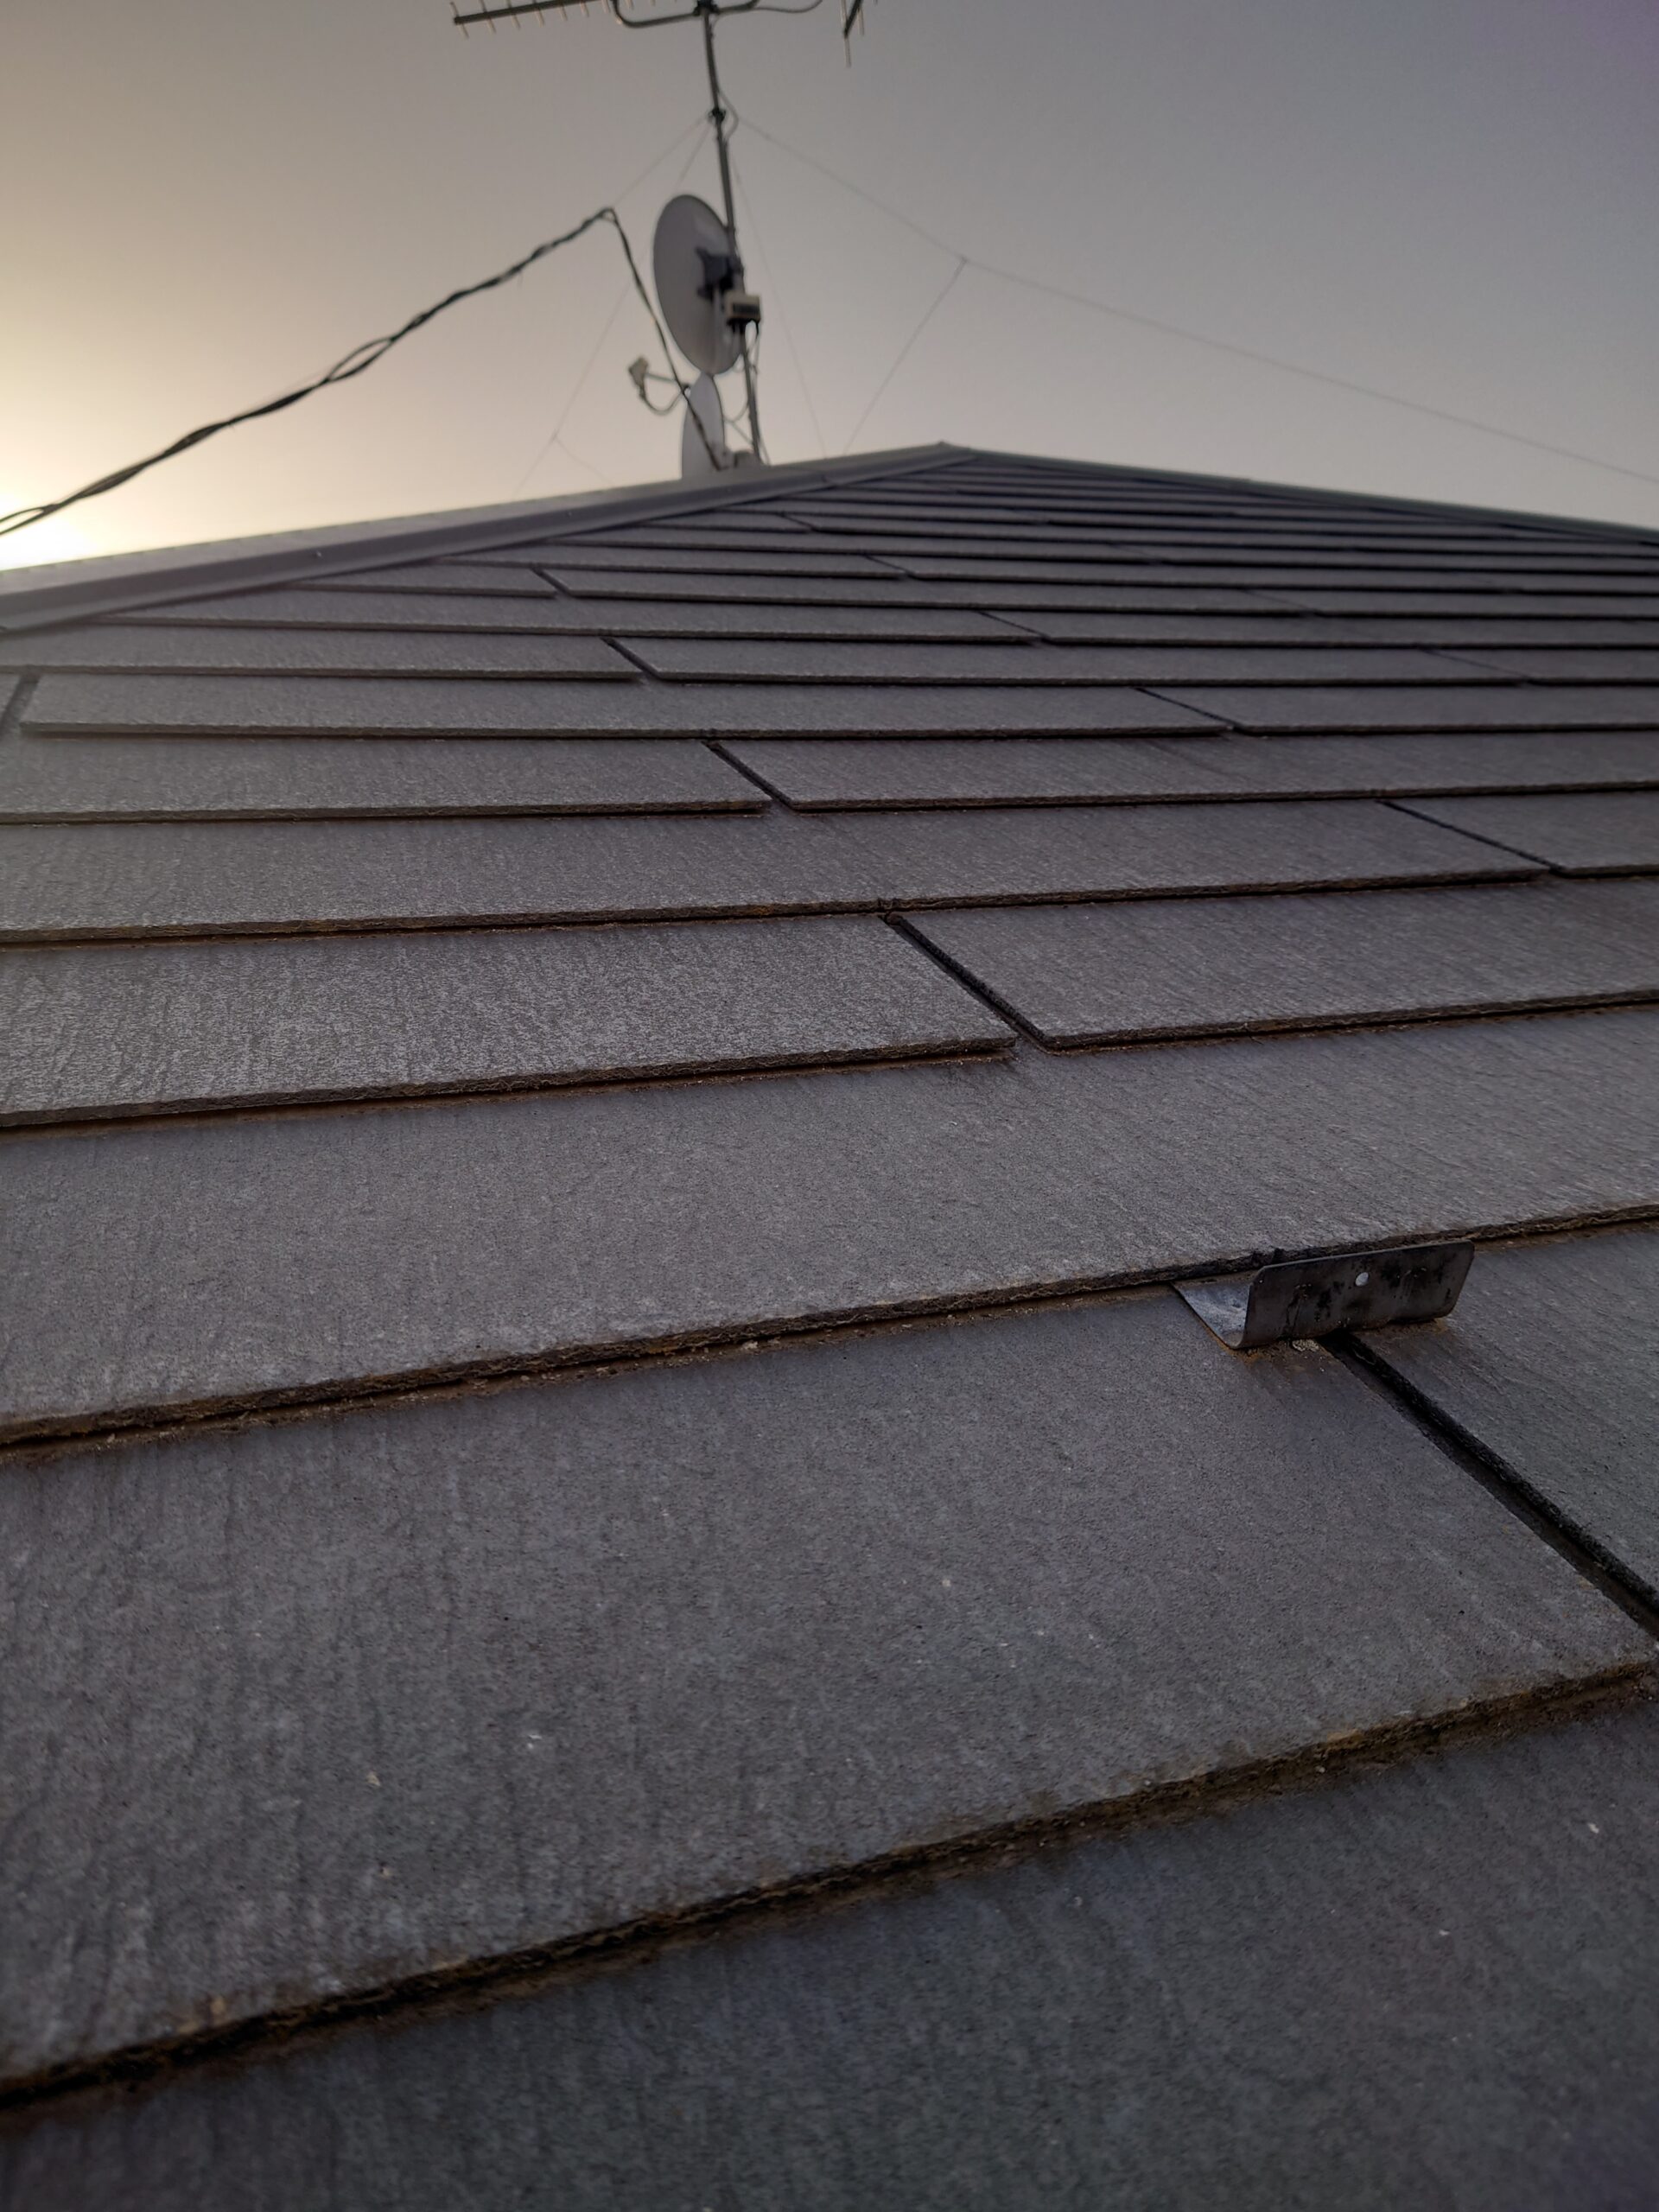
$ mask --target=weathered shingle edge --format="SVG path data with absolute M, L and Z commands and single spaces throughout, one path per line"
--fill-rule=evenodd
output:
M 532 1996 L 587 1972 L 645 1966 L 673 1948 L 758 1930 L 864 1898 L 912 1895 L 942 1882 L 999 1872 L 1046 1851 L 1223 1815 L 1248 1806 L 1359 1783 L 1408 1761 L 1446 1755 L 1639 1707 L 1655 1694 L 1655 1672 L 1644 1656 L 1612 1662 L 1586 1674 L 1516 1691 L 1495 1685 L 1452 1709 L 1382 1723 L 1264 1757 L 1224 1762 L 1201 1772 L 1130 1788 L 1126 1793 L 1008 1819 L 691 1901 L 624 1922 L 599 1924 L 556 1942 L 508 1952 L 462 1954 L 442 1967 L 353 1986 L 226 2022 L 115 2048 L 0 2081 L 0 2119 L 86 2091 L 166 2083 L 182 2069 L 226 2060 L 256 2064 L 320 2037 L 438 2017 Z
M 690 487 L 674 481 L 435 513 L 0 571 L 0 633 L 87 615 L 118 612 L 218 591 L 292 582 L 519 543 L 541 544 L 551 535 L 773 499 L 780 493 L 899 475 L 968 458 L 968 449 L 942 443 L 847 459 L 782 464 Z

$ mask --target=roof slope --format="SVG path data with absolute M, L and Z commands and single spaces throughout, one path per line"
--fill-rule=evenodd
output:
M 10 1193 L 1 1475 L 5 1767 L 23 1777 L 0 1965 L 1 2164 L 30 2202 L 451 2205 L 483 2167 L 503 2202 L 556 2184 L 560 2202 L 1007 2203 L 1015 2194 L 1214 2203 L 1516 2202 L 1516 2177 L 1622 2203 L 1659 2150 L 1635 1996 L 1659 1963 L 1651 1667 L 1659 1562 L 1652 1317 L 1659 1303 L 1659 537 L 1570 523 L 939 449 L 677 490 L 111 565 L 0 590 L 0 1107 Z M 1163 1285 L 1275 1256 L 1447 1234 L 1487 1244 L 1451 1323 L 1234 1356 Z

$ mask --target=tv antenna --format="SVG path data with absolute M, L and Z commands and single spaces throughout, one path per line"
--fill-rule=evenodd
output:
M 611 17 L 628 29 L 647 29 L 677 22 L 696 21 L 702 29 L 723 207 L 723 220 L 701 200 L 683 194 L 669 202 L 658 221 L 653 248 L 654 274 L 664 321 L 682 350 L 701 372 L 687 397 L 688 417 L 683 439 L 683 465 L 687 474 L 734 466 L 740 458 L 762 461 L 754 347 L 749 338 L 761 323 L 760 301 L 747 289 L 738 243 L 727 109 L 715 63 L 715 24 L 721 16 L 755 11 L 811 13 L 822 0 L 697 0 L 669 14 L 632 14 L 626 0 L 604 0 Z M 588 0 L 513 0 L 464 10 L 452 0 L 454 22 L 465 31 L 472 26 L 588 9 Z M 751 454 L 735 455 L 725 445 L 725 415 L 713 378 L 741 361 Z M 860 22 L 866 0 L 841 0 L 844 40 Z M 650 372 L 638 361 L 629 370 L 642 398 L 651 404 L 646 389 Z

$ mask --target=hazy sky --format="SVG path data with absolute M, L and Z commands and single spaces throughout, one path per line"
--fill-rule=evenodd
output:
M 736 137 L 750 274 L 766 303 L 763 411 L 774 459 L 949 439 L 1027 451 L 1659 522 L 1659 6 L 1628 0 L 869 0 L 870 28 L 843 67 L 836 0 L 810 17 L 738 17 L 721 35 L 732 104 L 775 137 L 855 179 L 957 249 L 1118 306 L 1649 473 L 1653 482 L 1566 461 L 963 272 L 860 429 L 861 416 L 954 260 L 752 132 Z M 694 26 L 629 34 L 595 12 L 463 38 L 434 0 L 11 0 L 3 12 L 8 151 L 0 384 L 0 507 L 65 491 L 208 418 L 268 397 L 639 182 L 620 202 L 645 257 L 657 208 L 677 182 L 715 196 L 714 156 L 692 130 L 706 101 Z M 623 289 L 616 243 L 603 233 L 551 258 L 512 289 L 454 310 L 359 381 L 220 440 L 56 524 L 0 541 L 0 559 L 18 563 L 546 494 L 675 474 L 678 428 L 641 410 L 624 373 L 650 328 Z

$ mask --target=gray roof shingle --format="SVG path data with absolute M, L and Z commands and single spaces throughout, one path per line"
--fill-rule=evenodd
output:
M 98 1455 L 60 1459 L 0 1489 L 1 1556 L 24 1562 L 7 1672 L 35 1660 L 22 1755 L 35 1766 L 84 1702 L 105 1716 L 98 1741 L 33 1794 L 8 1846 L 11 1876 L 37 1900 L 33 1941 L 6 1947 L 4 2000 L 16 2063 L 29 2069 L 188 2032 L 210 1988 L 231 2020 L 427 1971 L 448 1958 L 512 1956 L 1052 1815 L 1293 1757 L 1307 1744 L 1635 1671 L 1646 1637 L 1473 1484 L 1447 1484 L 1436 1450 L 1321 1349 L 1234 1361 L 1171 1294 L 905 1333 L 380 1413 L 138 1448 L 115 1470 Z M 60 1944 L 95 1864 L 116 1896 L 144 1897 L 154 1932 L 114 1961 Z M 173 1764 L 206 1726 L 262 1745 L 262 1780 L 209 1758 L 181 1795 Z M 41 1662 L 54 1616 L 79 1621 L 72 1664 Z M 208 1544 L 219 1581 L 207 1605 L 196 1595 Z M 1330 1481 L 1338 1438 L 1353 1472 Z
M 1652 791 L 1570 793 L 1413 802 L 1415 812 L 1518 854 L 1525 853 L 1567 874 L 1629 874 L 1659 869 L 1659 801 Z
M 1503 1465 L 1512 1480 L 1575 1530 L 1587 1548 L 1636 1580 L 1650 1602 L 1659 1605 L 1659 1516 L 1654 1510 L 1654 1468 L 1659 1462 L 1659 1367 L 1653 1359 L 1654 1314 L 1659 1305 L 1659 1236 L 1649 1228 L 1580 1239 L 1520 1243 L 1495 1249 L 1453 1319 L 1441 1325 L 1375 1333 L 1368 1353 Z M 1567 1316 L 1593 1317 L 1594 1326 L 1563 1327 Z
M 1581 2145 L 1578 2200 L 1623 2203 L 1659 2157 L 1643 1992 L 1658 1971 L 1649 1688 L 1659 1601 L 1651 1223 L 1659 1217 L 1659 534 L 945 448 L 0 578 L 0 1117 L 6 1163 L 0 1764 L 21 1779 L 0 1943 L 0 2183 L 36 2201 L 327 2204 L 571 2203 L 1142 2202 L 1393 2204 L 1404 2191 L 1506 2212 Z M 1455 1234 L 1480 1240 L 1465 1302 L 1446 1323 L 1236 1356 L 1158 1286 L 1290 1256 Z
M 437 745 L 428 740 L 241 739 L 232 746 L 207 747 L 200 740 L 83 738 L 72 744 L 43 745 L 0 737 L 0 821 L 299 819 L 313 817 L 664 813 L 679 810 L 757 812 L 766 796 L 706 746 L 689 739 L 476 739 Z
M 644 1086 L 328 1115 L 236 1118 L 19 1141 L 10 1171 L 10 1433 L 20 1436 L 289 1399 L 350 1397 L 359 1380 L 416 1384 L 779 1331 L 1069 1293 L 1253 1263 L 1274 1253 L 1586 1223 L 1649 1210 L 1659 1164 L 1651 1103 L 1659 1085 L 1659 1007 L 1505 1021 L 1219 1042 L 1091 1056 L 1020 1055 L 1009 1063 L 899 1068 L 747 1084 Z M 212 1282 L 212 1328 L 203 1325 L 202 1281 Z
M 181 2070 L 164 2087 L 60 2106 L 9 2147 L 17 2201 L 162 2212 L 202 2202 L 296 2212 L 448 2212 L 487 2185 L 498 2200 L 681 2212 L 686 2205 L 787 2205 L 814 2212 L 900 2203 L 911 2212 L 1003 2212 L 1009 2205 L 1115 2202 L 1281 2212 L 1289 2204 L 1391 2212 L 1403 2203 L 1640 2207 L 1650 2192 L 1656 2042 L 1649 1967 L 1659 1936 L 1659 1718 L 1651 1707 L 1574 1720 L 1239 1805 L 1217 1816 L 1094 1837 L 931 1887 L 874 1887 L 826 1912 L 759 1916 L 634 1966 L 522 1985 L 512 2002 L 434 2010 L 273 2049 L 262 2065 Z
M 1576 734 L 1495 734 L 1266 739 L 1246 747 L 1229 739 L 1183 738 L 1179 744 L 1090 738 L 1010 741 L 732 740 L 721 749 L 767 791 L 800 809 L 1123 802 L 1262 797 L 1369 796 L 1391 798 L 1439 792 L 1590 789 L 1634 790 L 1659 784 L 1659 733 Z
M 906 940 L 872 917 L 769 925 L 371 933 L 46 948 L 0 963 L 0 1075 L 9 1121 L 49 1121 L 234 1105 L 533 1088 L 562 1083 L 960 1054 L 1007 1043 L 1007 1025 Z
M 912 928 L 1048 1045 L 1077 1045 L 1343 1025 L 1659 999 L 1659 881 L 1630 881 L 1479 891 L 1186 899 L 978 909 L 917 916 Z

